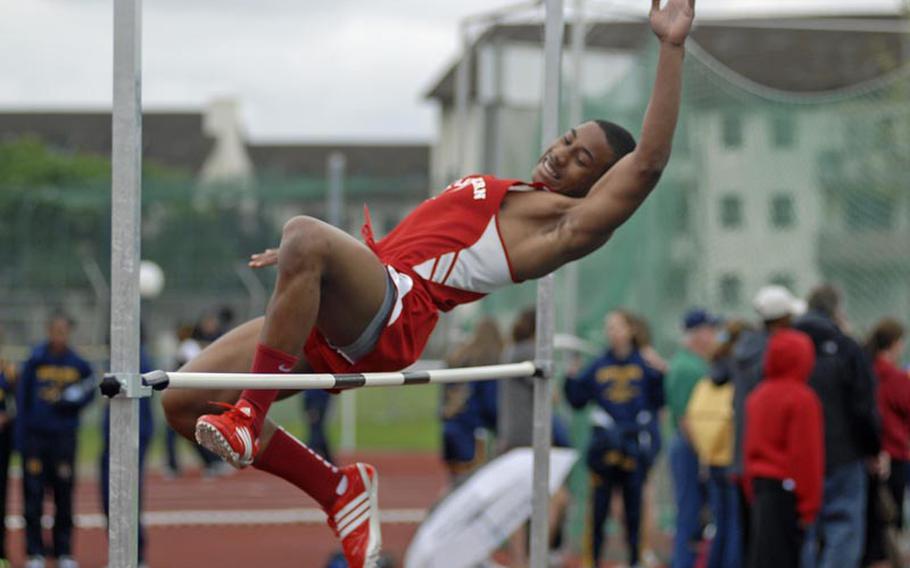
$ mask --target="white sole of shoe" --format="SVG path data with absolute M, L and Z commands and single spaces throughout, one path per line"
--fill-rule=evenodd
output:
M 245 463 L 240 459 L 240 455 L 233 450 L 227 440 L 218 429 L 204 421 L 200 421 L 196 423 L 195 436 L 197 443 L 220 457 L 235 468 L 242 468 L 248 466 L 251 462 Z
M 367 470 L 364 464 L 358 463 L 357 467 L 365 486 L 369 486 L 370 518 L 370 536 L 368 542 L 365 558 L 364 568 L 375 568 L 378 566 L 382 544 L 380 514 L 378 503 L 378 474 L 371 480 Z

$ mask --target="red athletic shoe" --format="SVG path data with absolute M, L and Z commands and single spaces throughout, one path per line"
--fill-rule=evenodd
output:
M 378 478 L 374 467 L 368 464 L 358 463 L 341 469 L 349 484 L 346 491 L 327 512 L 329 526 L 342 542 L 344 554 L 350 568 L 377 568 L 381 546 L 381 535 L 378 502 Z
M 236 468 L 242 468 L 251 464 L 259 451 L 258 433 L 254 432 L 253 423 L 256 410 L 247 402 L 241 399 L 236 405 L 216 402 L 212 404 L 226 408 L 225 413 L 214 415 L 204 415 L 198 418 L 196 423 L 195 438 L 200 445 L 219 456 Z

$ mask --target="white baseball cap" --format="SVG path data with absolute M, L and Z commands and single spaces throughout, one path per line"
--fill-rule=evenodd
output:
M 795 317 L 801 315 L 806 312 L 807 306 L 806 302 L 795 297 L 786 287 L 778 285 L 769 285 L 761 288 L 753 299 L 753 307 L 759 315 L 764 321 L 768 321 L 778 319 L 789 315 Z

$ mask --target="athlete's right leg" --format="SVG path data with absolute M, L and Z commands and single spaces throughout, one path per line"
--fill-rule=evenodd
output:
M 375 472 L 371 466 L 358 464 L 339 469 L 325 461 L 308 447 L 271 421 L 266 419 L 260 434 L 261 449 L 252 464 L 255 468 L 285 479 L 316 499 L 327 511 L 331 527 L 341 539 L 350 565 L 357 568 L 374 565 L 381 545 L 381 536 L 378 523 L 377 482 Z M 180 371 L 240 373 L 248 372 L 264 318 L 257 318 L 238 327 L 215 341 Z M 186 438 L 195 442 L 196 423 L 199 416 L 213 412 L 211 401 L 231 404 L 237 401 L 241 390 L 175 389 L 165 391 L 163 399 L 165 414 L 171 427 Z M 301 359 L 298 372 L 309 370 Z M 281 391 L 279 398 L 295 394 L 290 391 Z M 350 503 L 366 504 L 366 511 L 363 506 L 347 508 Z

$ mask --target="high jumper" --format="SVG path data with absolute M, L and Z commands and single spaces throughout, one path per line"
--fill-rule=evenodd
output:
M 449 185 L 442 193 L 420 204 L 388 236 L 376 242 L 367 216 L 362 243 L 329 224 L 308 216 L 293 217 L 284 227 L 279 247 L 251 256 L 250 267 L 277 266 L 278 279 L 265 316 L 245 323 L 216 341 L 181 370 L 191 372 L 297 373 L 302 372 L 354 373 L 402 370 L 418 359 L 441 313 L 479 298 L 501 287 L 543 276 L 600 248 L 644 201 L 657 184 L 668 161 L 680 106 L 685 43 L 695 15 L 695 0 L 651 0 L 650 25 L 660 43 L 656 78 L 637 146 L 632 134 L 614 123 L 597 120 L 578 125 L 550 144 L 533 169 L 530 183 L 484 175 L 469 175 Z M 378 478 L 373 466 L 360 463 L 338 469 L 266 418 L 270 406 L 280 393 L 275 390 L 168 390 L 162 399 L 168 421 L 181 435 L 195 440 L 237 467 L 252 466 L 287 480 L 315 499 L 326 511 L 330 527 L 340 539 L 351 568 L 375 567 L 381 544 L 377 500 Z M 214 415 L 209 401 L 218 401 L 225 411 Z

